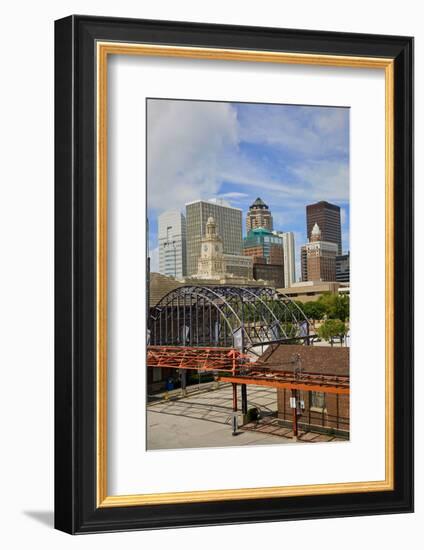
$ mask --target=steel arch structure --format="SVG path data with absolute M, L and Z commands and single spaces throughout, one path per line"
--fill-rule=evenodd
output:
M 231 347 L 247 350 L 261 344 L 265 345 L 277 341 L 282 342 L 304 337 L 309 335 L 309 321 L 294 301 L 271 287 L 242 286 L 195 286 L 191 285 L 177 288 L 165 295 L 155 307 L 151 308 L 148 321 L 149 337 L 149 344 L 154 346 Z

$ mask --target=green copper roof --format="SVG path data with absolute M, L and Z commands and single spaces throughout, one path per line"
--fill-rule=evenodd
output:
M 251 229 L 248 234 L 248 236 L 252 235 L 272 235 L 272 233 L 271 231 L 267 229 L 262 227 L 258 227 L 258 228 Z

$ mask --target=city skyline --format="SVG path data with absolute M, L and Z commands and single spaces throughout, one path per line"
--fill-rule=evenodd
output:
M 250 104 L 183 100 L 147 100 L 147 201 L 151 260 L 147 280 L 148 296 L 147 449 L 235 446 L 233 435 L 241 436 L 243 445 L 262 444 L 275 437 L 275 443 L 348 441 L 350 424 L 349 379 L 350 326 L 349 321 L 350 259 L 337 253 L 349 250 L 349 109 L 343 108 Z M 177 272 L 178 252 L 186 251 L 186 277 L 168 276 Z M 300 283 L 300 251 L 305 250 L 307 276 L 304 282 Z M 307 380 L 296 381 L 300 369 L 308 374 Z M 158 243 L 161 251 L 160 271 L 155 257 Z M 258 399 L 266 393 L 266 414 Z M 336 282 L 337 273 L 348 282 Z M 206 426 L 208 421 L 215 423 L 212 430 Z M 217 438 L 217 424 L 223 427 Z
M 171 206 L 185 214 L 185 203 L 213 198 L 222 198 L 242 210 L 243 222 L 252 203 L 259 195 L 270 207 L 274 221 L 274 229 L 282 232 L 293 231 L 296 244 L 296 279 L 300 276 L 300 246 L 307 241 L 305 222 L 305 206 L 324 199 L 341 207 L 343 252 L 349 250 L 349 110 L 345 108 L 295 106 L 163 100 L 148 100 L 148 192 L 149 242 L 152 270 L 158 267 L 157 250 L 157 216 Z M 164 149 L 168 151 L 165 163 L 163 156 Z M 243 223 L 243 237 L 247 233 Z

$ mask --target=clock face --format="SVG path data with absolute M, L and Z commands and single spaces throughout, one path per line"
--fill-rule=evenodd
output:
M 217 253 L 219 249 L 218 245 L 215 245 L 215 250 Z
M 207 252 L 208 248 L 208 246 L 206 245 L 204 245 L 204 251 Z

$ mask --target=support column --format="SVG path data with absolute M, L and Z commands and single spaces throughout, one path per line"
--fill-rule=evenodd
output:
M 181 393 L 182 397 L 185 397 L 187 394 L 186 385 L 187 373 L 186 369 L 181 369 Z
M 245 384 L 241 384 L 241 392 L 242 404 L 243 422 L 246 422 L 246 418 L 248 409 L 247 394 L 247 385 Z
M 237 409 L 237 385 L 236 383 L 232 383 L 233 395 L 233 406 L 232 427 L 232 435 L 234 436 L 238 435 L 238 430 Z
M 237 412 L 238 408 L 237 407 L 237 385 L 236 383 L 232 383 L 233 399 L 233 412 Z

